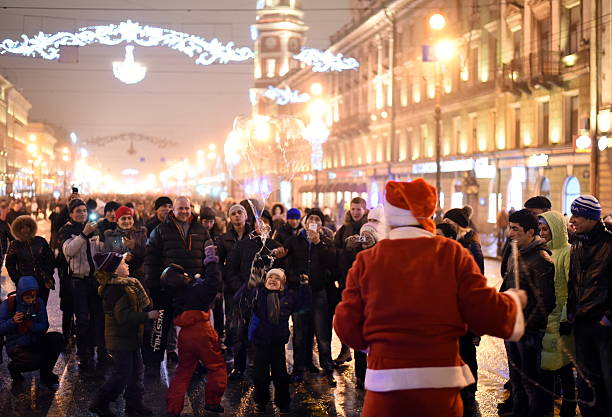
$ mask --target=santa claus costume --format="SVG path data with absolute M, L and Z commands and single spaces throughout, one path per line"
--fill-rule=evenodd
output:
M 345 289 L 335 314 L 334 329 L 341 340 L 352 348 L 369 351 L 365 383 L 366 393 L 362 417 L 394 417 L 405 415 L 441 417 L 462 415 L 460 389 L 475 381 L 469 369 L 459 357 L 458 341 L 468 328 L 479 335 L 487 334 L 515 341 L 521 337 L 525 327 L 518 293 L 514 289 L 502 294 L 489 286 L 469 252 L 455 241 L 435 235 L 435 225 L 431 219 L 436 207 L 436 189 L 421 179 L 410 182 L 388 182 L 386 186 L 385 217 L 391 229 L 388 237 L 370 249 L 360 252 L 348 274 Z

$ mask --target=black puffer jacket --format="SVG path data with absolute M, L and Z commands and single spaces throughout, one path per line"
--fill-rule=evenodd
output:
M 203 273 L 204 246 L 206 241 L 210 239 L 208 232 L 204 226 L 197 221 L 197 217 L 192 215 L 187 235 L 184 235 L 180 225 L 171 211 L 166 219 L 153 230 L 147 242 L 144 267 L 145 267 L 145 285 L 151 296 L 155 305 L 159 307 L 168 303 L 173 295 L 168 293 L 164 298 L 161 293 L 160 276 L 163 271 L 169 264 L 174 263 L 183 267 L 186 273 L 193 276 Z
M 580 320 L 598 322 L 605 316 L 612 322 L 612 233 L 606 230 L 602 223 L 598 223 L 590 232 L 580 235 L 576 235 L 576 239 L 571 249 L 567 308 L 569 321 Z
M 316 245 L 310 243 L 306 237 L 306 231 L 302 230 L 299 234 L 288 239 L 285 243 L 285 248 L 289 251 L 285 261 L 287 266 L 287 277 L 289 286 L 294 289 L 298 288 L 300 274 L 305 274 L 309 276 L 309 284 L 313 291 L 318 291 L 327 288 L 331 281 L 331 272 L 335 260 L 334 257 L 335 253 L 332 241 L 322 233 L 320 233 L 320 243 Z
M 481 245 L 477 236 L 472 229 L 463 236 L 457 240 L 463 247 L 469 250 L 479 267 L 481 273 L 484 274 L 484 257 L 482 252 Z
M 526 331 L 533 332 L 546 329 L 548 317 L 556 305 L 556 300 L 554 282 L 554 264 L 550 255 L 551 253 L 544 240 L 537 236 L 532 243 L 524 248 L 520 248 L 519 267 L 520 288 L 526 291 L 528 298 L 527 306 L 523 309 Z M 504 291 L 515 287 L 514 264 L 511 257 L 500 291 Z
M 251 272 L 252 266 L 258 268 L 269 267 L 269 256 L 272 250 L 280 247 L 280 244 L 272 239 L 267 239 L 263 248 L 262 241 L 259 237 L 255 238 L 247 238 L 237 242 L 236 248 L 231 252 L 227 265 L 227 273 L 224 277 L 224 285 L 225 291 L 232 296 L 242 286 L 248 282 Z M 277 268 L 284 268 L 284 260 L 274 259 L 272 267 Z M 254 262 L 254 258 L 258 252 L 261 258 Z
M 336 233 L 334 237 L 334 246 L 335 248 L 337 261 L 335 265 L 335 280 L 337 280 L 341 287 L 344 288 L 346 276 L 356 257 L 358 252 L 362 249 L 361 245 L 353 249 L 347 248 L 346 239 L 351 236 L 355 235 L 359 235 L 361 227 L 367 222 L 367 213 L 360 221 L 356 222 L 355 221 L 345 222 Z
M 301 222 L 299 223 L 297 228 L 293 229 L 289 223 L 287 222 L 275 230 L 273 237 L 276 241 L 282 245 L 291 237 L 299 233 L 302 228 Z
M 36 236 L 37 226 L 33 218 L 29 216 L 23 216 L 14 220 L 12 224 L 12 228 L 15 239 L 10 243 L 6 258 L 6 267 L 12 281 L 16 284 L 19 279 L 23 276 L 35 276 L 40 289 L 44 287 L 44 281 L 41 273 L 45 273 L 49 276 L 53 276 L 54 270 L 54 257 L 50 247 L 46 240 L 40 236 Z M 29 227 L 29 232 L 25 233 L 24 226 Z
M 8 250 L 9 242 L 13 240 L 13 236 L 11 235 L 10 230 L 8 223 L 0 219 L 0 267 L 2 266 L 1 264 Z

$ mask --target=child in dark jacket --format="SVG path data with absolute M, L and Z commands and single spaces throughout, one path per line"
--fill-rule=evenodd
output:
M 95 401 L 91 405 L 89 411 L 103 417 L 115 416 L 108 407 L 125 389 L 126 416 L 142 416 L 153 415 L 152 411 L 145 407 L 143 403 L 144 386 L 143 381 L 144 372 L 141 351 L 144 323 L 151 319 L 156 319 L 160 313 L 156 310 L 147 312 L 143 311 L 151 306 L 151 301 L 141 284 L 136 278 L 129 277 L 129 268 L 123 256 L 114 252 L 94 254 L 94 261 L 97 267 L 96 278 L 100 284 L 98 291 L 102 300 L 105 316 L 105 339 L 106 347 L 113 357 L 113 366 Z
M 210 309 L 222 287 L 221 272 L 219 266 L 219 259 L 215 252 L 216 248 L 210 241 L 205 244 L 204 277 L 194 279 L 185 274 L 171 276 L 164 271 L 161 278 L 162 285 L 177 288 L 183 288 L 184 296 L 182 305 L 175 306 L 175 311 L 179 314 L 173 323 L 181 328 L 178 338 L 178 351 L 179 361 L 177 369 L 166 394 L 166 406 L 167 416 L 179 416 L 184 406 L 184 397 L 197 366 L 200 361 L 207 370 L 206 383 L 204 392 L 205 400 L 205 410 L 217 413 L 225 412 L 220 403 L 227 384 L 226 364 L 221 352 L 218 335 L 210 322 Z M 167 270 L 173 268 L 172 264 Z
M 255 373 L 254 377 L 256 409 L 258 413 L 264 413 L 270 398 L 269 384 L 271 378 L 275 388 L 274 402 L 282 414 L 288 413 L 290 401 L 289 388 L 289 377 L 286 367 L 285 347 L 290 336 L 288 320 L 292 313 L 308 305 L 310 297 L 307 278 L 304 277 L 298 290 L 284 290 L 286 282 L 286 276 L 282 269 L 277 268 L 270 270 L 267 274 L 264 283 L 254 281 L 252 274 L 249 284 L 249 296 L 253 301 L 253 312 L 249 326 L 249 339 L 255 345 Z

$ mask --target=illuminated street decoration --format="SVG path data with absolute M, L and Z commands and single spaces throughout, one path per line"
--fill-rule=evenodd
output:
M 116 78 L 126 84 L 134 84 L 143 80 L 147 72 L 147 68 L 139 63 L 134 61 L 133 51 L 135 46 L 129 45 L 125 47 L 125 61 L 113 62 L 113 73 Z
M 296 103 L 300 103 L 308 101 L 311 99 L 310 95 L 306 93 L 301 93 L 296 90 L 292 90 L 288 87 L 280 88 L 269 86 L 267 90 L 263 94 L 263 96 L 270 99 L 275 101 L 279 105 L 284 105 Z
M 254 57 L 253 51 L 247 47 L 235 48 L 233 42 L 224 44 L 216 38 L 209 41 L 201 37 L 168 29 L 149 26 L 142 26 L 138 23 L 129 20 L 124 22 L 102 26 L 91 26 L 78 29 L 75 33 L 67 32 L 60 32 L 53 34 L 47 34 L 40 32 L 31 38 L 26 35 L 21 35 L 21 41 L 6 39 L 0 43 L 0 54 L 10 53 L 53 60 L 60 58 L 60 46 L 84 46 L 96 43 L 113 46 L 125 42 L 147 47 L 158 46 L 165 46 L 183 53 L 191 57 L 197 56 L 195 64 L 208 65 L 216 62 L 227 63 L 231 61 L 245 61 Z
M 84 46 L 95 44 L 114 46 L 122 43 L 133 44 L 144 47 L 165 46 L 183 53 L 191 58 L 196 57 L 195 64 L 208 65 L 218 62 L 224 64 L 234 61 L 240 62 L 255 58 L 254 52 L 249 47 L 236 47 L 233 42 L 223 43 L 215 38 L 210 41 L 195 35 L 147 25 L 143 26 L 137 22 L 127 21 L 116 24 L 82 27 L 73 33 L 65 31 L 52 34 L 40 32 L 33 37 L 23 34 L 20 40 L 6 39 L 0 42 L 0 55 L 9 53 L 32 57 L 39 57 L 49 60 L 59 59 L 62 46 Z M 305 48 L 293 58 L 313 67 L 314 72 L 342 71 L 359 68 L 359 62 L 354 58 L 312 48 Z
M 322 51 L 312 48 L 303 48 L 299 54 L 293 56 L 294 58 L 312 67 L 314 72 L 328 72 L 333 71 L 340 72 L 346 70 L 351 70 L 359 68 L 359 63 L 355 58 L 349 57 L 344 57 L 342 53 L 335 54 L 329 51 Z

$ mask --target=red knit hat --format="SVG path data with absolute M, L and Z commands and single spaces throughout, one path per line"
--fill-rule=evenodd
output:
M 423 178 L 417 178 L 416 180 L 408 182 L 401 182 L 391 181 L 387 182 L 384 209 L 387 222 L 390 226 L 399 226 L 420 225 L 426 230 L 435 234 L 435 224 L 431 217 L 434 215 L 437 204 L 437 195 L 435 187 L 429 184 Z
M 128 215 L 133 217 L 134 215 L 134 211 L 133 209 L 126 206 L 121 206 L 115 211 L 116 219 L 118 219 L 122 217 L 123 216 Z

